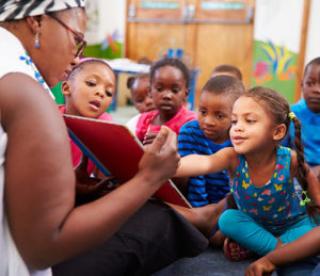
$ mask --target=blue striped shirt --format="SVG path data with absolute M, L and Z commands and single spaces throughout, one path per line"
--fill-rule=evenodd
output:
M 188 190 L 187 197 L 193 207 L 198 207 L 206 205 L 210 203 L 215 203 L 222 199 L 229 191 L 229 178 L 226 170 L 221 172 L 209 174 L 204 176 L 190 177 L 188 183 Z M 193 154 L 210 155 L 215 153 L 220 149 L 231 146 L 230 139 L 221 144 L 216 144 L 205 136 L 199 125 L 198 121 L 194 120 L 187 123 L 181 128 L 178 137 L 178 147 L 179 153 L 182 157 L 188 155 Z

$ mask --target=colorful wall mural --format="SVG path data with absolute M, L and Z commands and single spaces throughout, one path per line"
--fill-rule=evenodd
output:
M 301 81 L 297 79 L 298 55 L 300 48 L 300 41 L 301 37 L 300 33 L 303 16 L 303 0 L 256 0 L 256 9 L 254 23 L 254 28 L 253 67 L 251 84 L 269 87 L 278 91 L 285 96 L 291 104 L 296 100 L 296 87 Z
M 256 86 L 257 85 L 266 86 L 279 91 L 291 102 L 295 101 L 294 100 L 294 94 L 295 88 L 297 77 L 297 61 L 298 55 L 284 46 L 275 45 L 272 41 L 257 41 L 257 39 L 254 43 L 254 52 L 253 56 L 254 64 L 252 76 L 252 84 Z

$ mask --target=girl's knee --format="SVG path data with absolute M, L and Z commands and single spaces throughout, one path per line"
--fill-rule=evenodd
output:
M 231 235 L 232 237 L 232 233 L 237 230 L 235 226 L 236 217 L 239 215 L 239 210 L 232 209 L 228 209 L 222 213 L 218 221 L 219 228 L 224 235 L 229 236 Z

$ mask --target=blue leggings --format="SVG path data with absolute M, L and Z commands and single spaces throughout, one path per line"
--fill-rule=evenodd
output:
M 244 247 L 262 256 L 263 256 L 275 249 L 279 239 L 283 243 L 288 243 L 297 239 L 315 227 L 315 224 L 311 221 L 309 217 L 304 218 L 288 228 L 286 231 L 277 237 L 264 228 L 248 215 L 241 211 L 232 209 L 227 209 L 220 217 L 218 222 L 219 228 L 224 235 L 234 240 Z

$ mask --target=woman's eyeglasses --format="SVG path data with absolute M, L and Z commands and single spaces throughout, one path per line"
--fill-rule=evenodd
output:
M 77 48 L 77 53 L 76 51 L 75 57 L 80 57 L 82 54 L 87 43 L 86 42 L 84 38 L 84 34 L 80 32 L 76 31 L 71 28 L 65 23 L 63 21 L 52 14 L 46 14 L 49 16 L 61 25 L 67 30 L 71 32 L 74 36 Z

